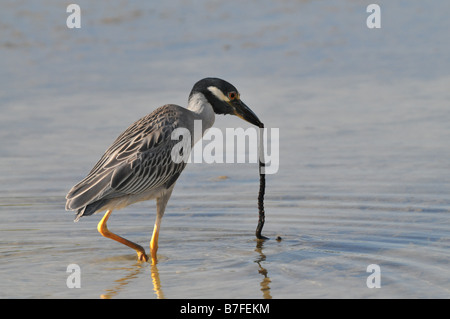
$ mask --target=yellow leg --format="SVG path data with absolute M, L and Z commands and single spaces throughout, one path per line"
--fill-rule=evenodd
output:
M 173 188 L 175 184 L 173 184 L 166 192 L 156 199 L 157 213 L 156 219 L 153 232 L 152 238 L 150 243 L 150 247 L 152 260 L 152 265 L 156 265 L 157 261 L 157 257 L 158 243 L 160 227 L 163 215 L 168 201 L 172 192 Z
M 157 262 L 157 253 L 158 247 L 159 229 L 159 225 L 160 224 L 156 223 L 155 224 L 152 237 L 150 244 L 151 255 L 152 259 L 152 264 L 154 264 L 154 266 Z
M 139 245 L 128 240 L 113 233 L 108 230 L 107 225 L 106 223 L 109 217 L 112 212 L 112 210 L 107 210 L 104 216 L 100 222 L 99 223 L 97 228 L 100 233 L 101 234 L 105 237 L 112 239 L 125 245 L 136 250 L 138 257 L 139 261 L 148 261 L 148 257 L 145 253 L 145 251 L 142 246 Z

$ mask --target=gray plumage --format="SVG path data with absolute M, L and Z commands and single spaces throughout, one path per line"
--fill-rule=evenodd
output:
M 175 182 L 186 165 L 183 161 L 179 163 L 172 162 L 171 153 L 172 147 L 180 141 L 170 139 L 172 132 L 177 128 L 183 127 L 189 129 L 193 127 L 194 116 L 191 111 L 176 105 L 165 105 L 134 123 L 116 139 L 86 177 L 72 188 L 67 195 L 66 210 L 77 210 L 76 222 L 83 216 L 89 216 L 96 212 L 108 209 L 118 209 L 139 201 L 155 198 L 164 190 L 170 188 Z
M 189 96 L 187 109 L 179 106 L 170 104 L 160 107 L 150 114 L 135 122 L 115 140 L 86 177 L 72 188 L 67 195 L 66 210 L 76 210 L 76 222 L 83 216 L 88 216 L 103 210 L 107 211 L 96 229 L 104 236 L 115 240 L 136 250 L 139 260 L 144 261 L 148 260 L 145 250 L 139 245 L 132 242 L 109 231 L 106 224 L 112 210 L 123 208 L 137 202 L 156 198 L 156 219 L 152 237 L 150 244 L 152 261 L 156 261 L 156 256 L 161 220 L 175 184 L 182 171 L 187 163 L 171 156 L 180 149 L 173 147 L 182 142 L 182 148 L 187 147 L 186 143 L 190 143 L 190 149 L 214 123 L 216 114 L 233 114 L 257 126 L 263 125 L 257 117 L 240 99 L 239 93 L 235 87 L 226 81 L 216 78 L 205 78 L 195 84 Z M 190 141 L 172 139 L 172 131 L 183 128 L 190 132 Z M 202 129 L 201 136 L 196 136 L 194 126 L 196 120 L 201 121 Z M 189 154 L 177 154 L 185 160 Z M 187 153 L 188 149 L 182 152 Z

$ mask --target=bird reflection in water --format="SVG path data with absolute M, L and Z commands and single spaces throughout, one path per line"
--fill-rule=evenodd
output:
M 137 263 L 132 267 L 122 268 L 129 271 L 129 272 L 126 276 L 115 281 L 116 285 L 110 289 L 106 289 L 106 292 L 99 297 L 105 299 L 115 298 L 127 285 L 140 275 L 141 272 L 144 271 L 148 264 Z M 258 264 L 258 271 L 263 277 L 260 283 L 262 295 L 264 299 L 272 299 L 270 292 L 270 286 L 271 280 L 266 269 L 260 264 L 266 260 L 266 256 L 263 252 L 263 248 L 265 240 L 258 239 L 256 242 L 256 247 L 254 251 L 259 254 L 258 258 L 254 262 Z M 150 266 L 153 289 L 158 299 L 165 299 L 165 297 L 161 287 L 161 282 L 158 269 L 156 263 Z
M 258 270 L 259 273 L 264 276 L 260 284 L 264 299 L 272 299 L 272 297 L 270 293 L 270 289 L 269 285 L 271 282 L 270 277 L 269 279 L 267 269 L 261 266 L 261 262 L 265 261 L 266 260 L 266 256 L 263 252 L 263 248 L 264 242 L 265 240 L 258 239 L 256 245 L 255 253 L 256 251 L 259 255 L 259 258 L 254 261 L 258 264 L 259 269 Z
M 145 264 L 138 263 L 132 267 L 126 268 L 122 268 L 129 271 L 128 275 L 115 281 L 117 284 L 113 287 L 105 290 L 107 291 L 99 297 L 102 299 L 110 299 L 116 296 L 133 280 L 138 277 L 139 274 L 146 268 Z M 152 265 L 150 266 L 153 289 L 156 295 L 157 299 L 165 299 L 164 294 L 161 288 L 161 283 L 158 269 L 156 265 Z
M 158 299 L 165 299 L 163 292 L 162 293 L 160 278 L 157 266 L 155 264 L 151 266 L 151 274 L 153 286 L 154 291 Z

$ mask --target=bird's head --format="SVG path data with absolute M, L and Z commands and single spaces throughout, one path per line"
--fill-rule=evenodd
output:
M 197 93 L 201 93 L 211 105 L 216 114 L 230 114 L 235 115 L 256 126 L 261 127 L 262 123 L 251 109 L 240 99 L 240 95 L 237 89 L 231 84 L 224 80 L 217 78 L 204 78 L 195 84 L 190 94 L 190 97 Z

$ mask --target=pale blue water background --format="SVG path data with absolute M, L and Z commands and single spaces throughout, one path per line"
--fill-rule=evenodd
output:
M 448 298 L 450 294 L 450 105 L 450 70 L 449 3 L 445 1 L 380 1 L 382 28 L 376 31 L 366 28 L 366 2 L 360 1 L 168 1 L 164 2 L 112 1 L 77 1 L 82 10 L 82 29 L 66 29 L 66 3 L 47 1 L 2 1 L 0 18 L 0 297 L 5 298 L 326 298 Z M 268 127 L 280 128 L 280 169 L 276 175 L 267 176 L 265 235 L 271 238 L 259 248 L 254 238 L 257 217 L 258 167 L 254 164 L 190 164 L 179 179 L 163 220 L 157 268 L 136 262 L 134 251 L 97 234 L 98 215 L 73 223 L 73 214 L 64 211 L 64 195 L 88 172 L 109 145 L 129 124 L 167 102 L 185 105 L 192 84 L 206 76 L 219 76 L 238 86 L 243 99 Z M 155 216 L 154 202 L 145 202 L 114 213 L 108 225 L 111 230 L 148 247 Z M 67 265 L 75 263 L 81 267 L 81 289 L 67 289 Z M 366 266 L 377 263 L 381 269 L 381 289 L 368 289 Z M 216 127 L 249 127 L 238 118 L 217 117 Z

